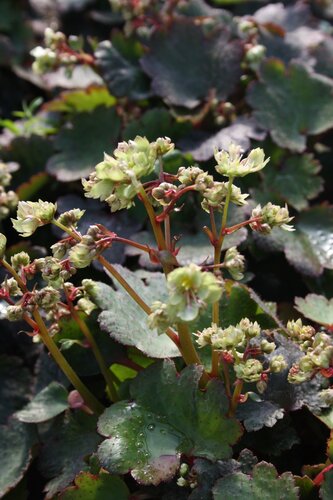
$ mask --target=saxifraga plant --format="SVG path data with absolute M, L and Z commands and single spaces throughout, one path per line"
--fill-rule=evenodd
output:
M 13 321 L 24 320 L 31 329 L 30 335 L 43 342 L 76 391 L 76 406 L 89 414 L 101 415 L 98 430 L 106 438 L 100 446 L 98 454 L 101 465 L 112 473 L 123 474 L 129 470 L 140 484 L 155 484 L 170 479 L 179 471 L 178 485 L 196 487 L 188 465 L 181 462 L 181 455 L 190 458 L 204 457 L 213 461 L 229 459 L 232 447 L 243 433 L 238 412 L 249 401 L 260 404 L 270 388 L 271 378 L 280 375 L 288 384 L 302 384 L 315 379 L 320 381 L 318 393 L 323 407 L 332 405 L 333 394 L 327 379 L 332 376 L 333 341 L 328 334 L 303 324 L 301 320 L 289 321 L 286 327 L 265 330 L 257 322 L 245 317 L 235 324 L 225 325 L 221 316 L 221 302 L 235 280 L 242 280 L 245 266 L 245 259 L 234 246 L 223 252 L 223 244 L 227 236 L 247 226 L 263 234 L 269 234 L 275 226 L 292 232 L 288 208 L 270 204 L 253 208 L 250 217 L 234 225 L 228 225 L 228 212 L 231 204 L 241 207 L 247 204 L 249 195 L 233 183 L 236 179 L 262 170 L 269 161 L 260 147 L 243 156 L 240 146 L 231 143 L 228 151 L 215 151 L 217 179 L 197 166 L 181 167 L 176 175 L 164 171 L 163 158 L 175 147 L 169 138 L 160 138 L 151 143 L 144 137 L 137 136 L 134 140 L 119 143 L 112 156 L 107 154 L 83 184 L 85 196 L 107 202 L 112 213 L 142 203 L 147 213 L 156 242 L 154 246 L 133 241 L 111 232 L 97 221 L 82 235 L 76 225 L 84 214 L 83 210 L 75 209 L 56 215 L 57 205 L 46 201 L 19 201 L 16 219 L 12 219 L 15 230 L 23 237 L 31 237 L 39 226 L 52 224 L 64 232 L 64 237 L 51 247 L 52 255 L 32 260 L 26 252 L 19 252 L 6 261 L 6 236 L 1 234 L 1 265 L 10 273 L 1 286 L 1 298 L 7 302 L 7 319 Z M 171 408 L 158 409 L 155 421 L 147 397 L 135 383 L 131 394 L 134 401 L 120 401 L 119 382 L 108 365 L 89 328 L 87 320 L 92 311 L 98 308 L 98 284 L 88 278 L 77 284 L 76 271 L 89 266 L 96 259 L 108 274 L 128 293 L 128 301 L 133 301 L 147 314 L 147 329 L 156 329 L 160 335 L 167 335 L 177 348 L 187 368 L 178 375 L 171 361 L 166 361 L 162 368 L 158 363 L 139 374 L 143 378 L 150 369 L 156 378 L 146 379 L 147 391 L 163 392 L 169 380 L 174 381 L 174 391 L 193 390 L 197 415 L 191 432 L 181 423 L 172 421 Z M 211 257 L 198 265 L 192 263 L 182 267 L 177 260 L 178 239 L 173 233 L 172 222 L 189 192 L 197 193 L 203 210 L 209 214 L 210 225 L 202 228 L 212 248 Z M 148 303 L 117 268 L 103 257 L 103 251 L 115 244 L 129 245 L 147 254 L 151 262 L 160 265 L 165 275 L 167 293 L 163 299 Z M 69 318 L 75 321 L 93 352 L 105 381 L 106 393 L 103 401 L 99 400 L 74 371 L 53 339 L 61 321 Z M 146 453 L 126 459 L 125 440 L 120 442 L 125 423 Z M 147 416 L 150 432 L 158 425 L 169 439 L 156 450 L 143 433 Z M 290 496 L 282 498 L 297 498 L 294 487 L 284 485 Z M 286 356 L 285 341 L 293 351 L 293 358 Z M 211 410 L 214 423 L 204 427 Z M 143 180 L 155 173 L 155 180 Z M 113 404 L 105 410 L 108 399 Z M 170 393 L 165 400 L 170 405 Z M 209 414 L 204 419 L 201 411 Z

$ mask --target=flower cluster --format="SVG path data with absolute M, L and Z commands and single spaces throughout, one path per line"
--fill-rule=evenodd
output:
M 313 332 L 306 334 L 303 326 L 298 336 L 298 342 L 302 342 L 303 348 L 307 353 L 299 359 L 291 368 L 288 375 L 288 381 L 291 383 L 300 383 L 309 380 L 317 373 L 323 370 L 326 370 L 333 367 L 333 341 L 332 337 L 322 332 L 318 332 L 313 337 Z M 301 340 L 301 335 L 304 339 L 303 343 Z M 293 330 L 295 333 L 295 328 Z
M 222 294 L 222 285 L 215 275 L 209 272 L 203 272 L 200 267 L 193 264 L 189 264 L 191 265 L 173 270 L 167 277 L 167 285 L 169 294 L 167 303 L 158 302 L 154 302 L 152 306 L 152 313 L 149 317 L 149 327 L 158 329 L 161 333 L 169 326 L 179 321 L 188 322 L 195 320 L 199 314 L 207 305 L 218 301 Z
M 246 158 L 243 158 L 241 152 L 241 147 L 232 143 L 229 147 L 229 151 L 216 151 L 214 156 L 217 163 L 215 167 L 216 171 L 222 175 L 229 177 L 229 178 L 242 177 L 261 170 L 265 167 L 269 160 L 269 158 L 265 160 L 264 151 L 260 148 L 252 150 Z
M 252 212 L 252 218 L 258 220 L 251 223 L 250 226 L 253 230 L 266 234 L 269 234 L 274 227 L 280 227 L 287 231 L 294 231 L 293 226 L 288 224 L 293 218 L 289 216 L 289 212 L 287 206 L 283 207 L 278 206 L 273 204 L 270 202 L 263 207 L 259 204 Z
M 46 27 L 44 34 L 44 43 L 45 47 L 39 46 L 35 47 L 30 53 L 35 59 L 32 65 L 33 71 L 37 74 L 43 74 L 53 70 L 62 65 L 71 68 L 79 61 L 78 55 L 76 51 L 82 51 L 82 40 L 75 36 L 70 36 L 68 39 L 65 34 L 60 31 L 56 32 L 49 27 Z
M 17 206 L 18 202 L 18 197 L 14 191 L 10 190 L 6 191 L 6 187 L 10 184 L 12 177 L 9 165 L 0 161 L 0 220 L 7 218 L 10 212 L 14 210 Z
M 83 184 L 86 196 L 92 198 L 97 198 L 108 203 L 112 212 L 131 207 L 134 203 L 134 199 L 142 186 L 139 180 L 153 172 L 157 158 L 172 150 L 174 146 L 171 142 L 169 138 L 159 138 L 155 142 L 151 143 L 144 137 L 137 136 L 134 140 L 119 143 L 117 148 L 114 152 L 114 156 L 105 154 L 104 161 L 98 164 L 88 180 L 83 180 Z
M 273 342 L 261 337 L 261 328 L 257 322 L 252 322 L 247 318 L 243 318 L 238 324 L 223 328 L 219 327 L 215 324 L 196 333 L 197 343 L 201 348 L 210 345 L 214 350 L 221 351 L 222 355 L 227 362 L 232 363 L 237 378 L 249 383 L 252 382 L 263 382 L 266 378 L 268 372 L 275 373 L 280 372 L 287 368 L 287 363 L 282 355 L 271 356 L 266 363 L 256 358 L 264 354 L 271 354 L 276 348 L 276 344 Z
M 244 276 L 245 260 L 244 256 L 240 254 L 236 247 L 230 247 L 226 252 L 224 259 L 224 268 L 228 270 L 234 280 L 241 280 Z
M 13 224 L 14 229 L 24 237 L 28 237 L 32 235 L 37 228 L 49 223 L 53 220 L 56 210 L 56 204 L 39 200 L 38 202 L 24 201 L 19 201 L 17 212 L 17 219 L 11 219 Z

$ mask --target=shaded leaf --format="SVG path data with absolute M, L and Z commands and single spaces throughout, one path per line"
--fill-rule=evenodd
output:
M 174 117 L 164 108 L 155 107 L 155 108 L 147 110 L 138 120 L 132 120 L 125 128 L 123 134 L 124 140 L 128 140 L 132 139 L 137 135 L 145 136 L 150 141 L 154 141 L 158 137 L 168 137 L 172 138 L 172 141 L 176 141 L 180 137 L 189 129 L 189 124 L 176 121 Z
M 261 248 L 274 251 L 284 251 L 287 259 L 299 272 L 311 276 L 318 276 L 323 272 L 324 268 L 333 269 L 333 208 L 330 206 L 316 206 L 300 214 L 295 223 L 296 231 L 293 233 L 288 233 L 280 229 L 274 229 L 271 235 L 265 236 L 254 235 L 255 239 L 259 244 Z
M 320 498 L 323 500 L 329 500 L 332 498 L 333 484 L 333 471 L 332 469 L 330 470 L 324 474 L 324 480 L 321 486 L 320 491 Z
M 148 97 L 150 93 L 146 76 L 142 71 L 137 61 L 130 60 L 123 56 L 111 42 L 107 41 L 103 41 L 98 46 L 95 52 L 96 63 L 100 70 L 104 80 L 108 87 L 111 93 L 118 97 L 127 97 L 133 99 L 144 99 Z
M 0 440 L 1 444 L 0 465 L 1 470 L 0 479 L 0 498 L 17 485 L 24 475 L 28 468 L 32 460 L 31 448 L 37 439 L 33 428 L 17 421 L 12 418 L 6 426 L 0 425 Z
M 300 64 L 292 63 L 289 67 L 285 67 L 283 63 L 277 60 L 269 60 L 261 66 L 260 75 L 260 81 L 251 85 L 248 90 L 247 101 L 254 109 L 254 116 L 257 120 L 258 124 L 269 131 L 273 139 L 279 146 L 298 152 L 303 152 L 306 147 L 306 136 L 318 134 L 327 130 L 333 126 L 333 102 L 332 98 L 333 86 L 333 81 L 324 76 L 315 73 Z M 294 120 L 289 120 L 292 115 Z
M 44 104 L 43 109 L 50 111 L 55 111 L 69 113 L 89 112 L 100 106 L 111 107 L 115 105 L 116 101 L 115 97 L 111 95 L 105 87 L 95 86 L 97 85 L 88 87 L 89 88 L 62 92 L 58 97 Z
M 99 316 L 99 323 L 102 329 L 110 334 L 112 338 L 123 344 L 136 347 L 150 357 L 162 358 L 167 357 L 175 357 L 180 355 L 178 349 L 172 341 L 165 334 L 159 335 L 156 330 L 152 330 L 148 328 L 147 319 L 147 315 L 121 287 L 116 282 L 117 291 L 105 284 L 99 282 L 94 297 L 94 301 L 102 310 Z M 145 273 L 143 280 L 136 274 L 119 266 L 115 266 L 119 272 L 149 306 L 156 300 L 166 300 L 166 288 L 164 275 L 157 273 Z
M 205 393 L 200 392 L 198 385 L 203 369 L 196 366 L 187 367 L 178 375 L 174 365 L 170 360 L 153 365 L 138 375 L 131 385 L 131 394 L 135 403 L 122 402 L 111 405 L 99 419 L 99 433 L 111 437 L 104 441 L 99 448 L 98 453 L 102 466 L 111 472 L 124 473 L 130 470 L 133 477 L 139 482 L 145 484 L 158 484 L 173 477 L 179 465 L 180 453 L 184 453 L 214 459 L 228 458 L 231 453 L 231 445 L 236 442 L 241 433 L 241 427 L 235 419 L 226 417 L 228 402 L 223 389 L 223 384 L 217 380 L 210 382 Z M 206 413 L 209 406 L 210 412 Z
M 306 318 L 310 319 L 315 322 L 325 326 L 333 326 L 333 299 L 328 300 L 326 297 L 319 295 L 313 294 L 309 294 L 304 298 L 296 297 L 295 302 L 297 310 L 303 314 Z
M 284 410 L 276 404 L 269 401 L 262 401 L 256 402 L 249 399 L 244 403 L 238 406 L 237 411 L 237 418 L 243 422 L 245 428 L 248 432 L 257 431 L 263 427 L 273 427 L 276 423 L 276 422 L 284 417 Z
M 313 53 L 316 59 L 315 70 L 319 73 L 323 74 L 333 79 L 333 42 L 332 38 L 326 38 L 316 49 Z
M 30 372 L 23 364 L 22 360 L 16 357 L 2 355 L 0 358 L 0 378 L 1 382 L 0 387 L 0 424 L 5 424 L 10 415 L 24 406 L 27 402 L 31 391 L 32 381 L 32 377 Z
M 89 113 L 82 113 L 75 115 L 69 124 L 60 131 L 55 141 L 55 148 L 60 151 L 50 158 L 47 164 L 47 171 L 61 181 L 66 182 L 80 179 L 89 175 L 97 163 L 103 160 L 103 151 L 111 151 L 115 147 L 118 137 L 120 129 L 120 120 L 113 108 L 100 107 Z
M 323 179 L 317 175 L 321 168 L 319 163 L 313 159 L 313 155 L 290 156 L 279 170 L 268 168 L 265 170 L 264 185 L 264 189 L 271 193 L 278 196 L 279 200 L 286 202 L 298 210 L 303 210 L 309 206 L 308 200 L 314 199 L 323 189 Z
M 216 30 L 215 34 L 206 35 L 203 26 L 185 20 L 172 22 L 169 28 L 157 31 L 153 35 L 149 43 L 150 52 L 142 58 L 141 62 L 144 69 L 152 79 L 152 89 L 169 104 L 191 108 L 196 107 L 214 93 L 219 100 L 226 99 L 235 89 L 241 74 L 240 65 L 243 53 L 242 43 L 238 40 L 230 41 L 229 30 L 222 26 L 222 30 Z
M 191 154 L 196 161 L 205 161 L 213 157 L 215 148 L 228 150 L 231 142 L 240 145 L 243 151 L 247 151 L 251 145 L 250 139 L 261 140 L 265 139 L 265 132 L 260 129 L 253 118 L 242 117 L 238 117 L 232 124 L 211 135 L 204 134 L 201 132 L 192 133 L 192 135 L 182 140 L 179 145 L 183 150 Z
M 21 410 L 15 414 L 16 417 L 19 421 L 27 423 L 38 423 L 46 421 L 60 414 L 68 408 L 68 400 L 67 402 L 68 392 L 62 385 L 57 382 L 53 382 L 40 392 Z
M 127 500 L 129 497 L 129 491 L 126 485 L 122 479 L 116 476 L 112 476 L 104 472 L 97 475 L 81 472 L 75 479 L 75 486 L 67 488 L 64 493 L 60 495 L 59 499 L 64 500 Z
M 64 418 L 57 421 L 51 429 L 51 433 L 45 440 L 39 456 L 39 467 L 43 475 L 47 478 L 53 478 L 47 484 L 45 489 L 47 492 L 46 498 L 51 499 L 56 493 L 61 491 L 72 482 L 79 472 L 88 470 L 88 466 L 85 461 L 86 457 L 95 451 L 101 439 L 96 432 L 96 418 L 80 412 L 75 414 L 67 413 Z
M 253 500 L 279 500 L 282 498 L 285 500 L 298 500 L 298 488 L 296 488 L 292 474 L 287 472 L 279 476 L 274 466 L 265 462 L 261 462 L 254 467 L 252 476 L 247 475 L 240 472 L 236 472 L 218 480 L 213 489 L 213 496 L 214 500 L 242 500 L 247 497 Z

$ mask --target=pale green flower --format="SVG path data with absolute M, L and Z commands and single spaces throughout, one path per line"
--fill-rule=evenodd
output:
M 11 219 L 14 229 L 20 233 L 24 237 L 28 237 L 32 235 L 38 227 L 42 226 L 49 223 L 53 220 L 56 210 L 56 204 L 39 200 L 38 202 L 24 201 L 19 201 L 17 212 L 17 219 Z
M 242 177 L 251 173 L 257 172 L 265 167 L 269 160 L 269 158 L 265 160 L 264 153 L 261 148 L 257 148 L 251 151 L 250 153 L 246 158 L 242 158 L 241 147 L 232 143 L 229 147 L 229 151 L 216 151 L 214 156 L 217 163 L 215 167 L 217 172 L 228 177 Z
M 256 382 L 260 380 L 263 369 L 263 365 L 259 360 L 251 358 L 242 363 L 238 363 L 234 365 L 234 369 L 237 377 L 238 378 L 246 382 Z

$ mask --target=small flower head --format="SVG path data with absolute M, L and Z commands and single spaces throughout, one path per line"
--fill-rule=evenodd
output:
M 9 321 L 18 321 L 22 319 L 24 314 L 24 310 L 21 306 L 15 305 L 11 305 L 13 306 L 8 306 L 6 310 L 6 316 Z
M 202 208 L 209 213 L 211 207 L 218 210 L 218 211 L 222 211 L 228 194 L 228 182 L 213 182 L 213 184 L 202 193 L 204 198 L 201 204 Z M 239 206 L 242 206 L 246 204 L 246 198 L 250 195 L 246 194 L 242 194 L 240 188 L 234 185 L 232 185 L 230 200 L 233 203 Z
M 265 160 L 263 149 L 257 148 L 252 150 L 247 158 L 242 158 L 241 147 L 232 143 L 229 147 L 229 151 L 216 151 L 214 156 L 217 163 L 215 167 L 218 173 L 232 178 L 237 177 L 242 177 L 251 173 L 257 172 L 265 167 L 269 160 L 269 158 Z
M 261 330 L 259 325 L 257 321 L 252 322 L 247 318 L 243 318 L 238 324 L 237 326 L 242 330 L 247 338 L 253 338 L 259 335 Z
M 214 349 L 218 349 L 227 350 L 235 349 L 244 346 L 246 340 L 245 335 L 241 328 L 232 325 L 224 329 L 218 329 L 217 333 L 212 336 L 212 344 Z
M 11 296 L 22 296 L 23 294 L 16 280 L 12 277 L 13 278 L 6 278 L 4 282 L 1 284 L 1 288 L 7 290 L 8 294 Z
M 287 224 L 294 218 L 289 216 L 289 212 L 287 206 L 283 207 L 277 206 L 279 205 L 274 205 L 270 202 L 263 207 L 259 205 L 253 210 L 251 218 L 259 218 L 259 220 L 254 222 L 249 225 L 254 230 L 266 234 L 270 233 L 274 227 L 280 227 L 287 231 L 292 231 L 294 230 L 293 226 Z
M 273 352 L 276 348 L 276 344 L 274 342 L 270 342 L 266 339 L 263 339 L 260 343 L 260 350 L 264 353 L 269 354 Z
M 200 348 L 204 347 L 208 345 L 212 345 L 212 339 L 219 334 L 219 333 L 222 329 L 218 327 L 214 322 L 211 327 L 206 328 L 201 331 L 199 331 L 194 335 L 197 337 L 196 341 Z
M 88 267 L 96 256 L 97 252 L 94 239 L 88 235 L 84 235 L 81 241 L 72 247 L 69 251 L 69 259 L 72 264 L 78 269 Z
M 324 404 L 328 406 L 329 407 L 333 406 L 333 388 L 329 388 L 324 390 L 323 390 L 319 393 L 320 397 Z
M 170 137 L 158 137 L 155 142 L 152 143 L 152 147 L 155 149 L 157 157 L 158 156 L 162 156 L 169 152 L 173 150 L 175 146 L 173 142 L 172 144 Z
M 22 267 L 28 266 L 30 263 L 30 258 L 29 254 L 23 251 L 15 254 L 11 257 L 11 262 L 12 266 L 16 271 L 20 271 Z
M 77 223 L 81 219 L 85 212 L 85 210 L 75 209 L 74 209 L 61 213 L 58 218 L 58 222 L 67 227 L 70 228 L 76 227 Z
M 245 260 L 244 256 L 239 253 L 236 247 L 230 247 L 226 252 L 224 259 L 224 266 L 229 272 L 234 280 L 241 280 L 244 276 Z
M 29 52 L 35 59 L 32 65 L 33 71 L 37 74 L 43 74 L 53 69 L 57 65 L 58 59 L 57 53 L 53 50 L 49 48 L 45 48 L 38 46 Z
M 17 212 L 17 219 L 12 219 L 13 227 L 24 237 L 28 237 L 32 235 L 38 227 L 42 226 L 49 223 L 53 220 L 56 210 L 56 204 L 39 200 L 38 202 L 24 201 L 19 201 Z
M 263 365 L 259 360 L 251 358 L 242 363 L 238 363 L 234 365 L 234 369 L 237 377 L 238 378 L 246 382 L 257 382 L 261 379 L 261 375 L 263 371 Z
M 159 333 L 164 333 L 170 325 L 170 320 L 168 314 L 168 305 L 159 301 L 155 301 L 151 306 L 151 313 L 148 317 L 148 325 L 150 329 L 156 328 Z
M 189 186 L 195 184 L 198 177 L 203 175 L 204 174 L 209 175 L 200 168 L 196 166 L 193 166 L 189 167 L 180 167 L 177 174 L 178 180 L 185 186 Z M 212 181 L 214 180 L 211 177 Z
M 174 197 L 177 191 L 177 188 L 172 184 L 166 182 L 162 182 L 160 185 L 152 190 L 152 194 L 153 198 L 159 202 L 162 206 L 166 206 L 170 204 Z
M 54 308 L 58 303 L 60 300 L 60 294 L 58 290 L 56 290 L 52 287 L 48 286 L 36 292 L 35 299 L 36 304 L 47 311 Z
M 6 249 L 7 239 L 4 234 L 0 233 L 0 259 L 2 259 L 4 257 Z
M 167 277 L 169 293 L 169 299 L 168 304 L 172 307 L 177 318 L 183 321 L 192 321 L 197 317 L 201 309 L 212 303 L 216 302 L 222 296 L 222 287 L 216 276 L 209 272 L 203 272 L 199 267 L 194 264 L 188 266 L 179 268 L 171 272 Z
M 275 355 L 277 356 L 273 356 L 270 360 L 269 367 L 271 372 L 274 373 L 278 373 L 286 369 L 287 367 L 287 363 L 285 359 L 282 355 Z

